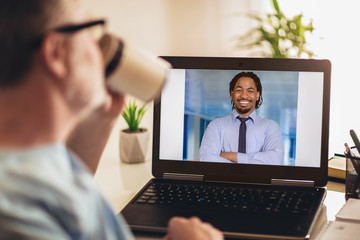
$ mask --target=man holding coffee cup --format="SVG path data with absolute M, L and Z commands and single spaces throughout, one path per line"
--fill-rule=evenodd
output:
M 0 73 L 0 239 L 133 239 L 131 232 L 126 228 L 122 219 L 118 219 L 96 188 L 90 174 L 95 172 L 101 155 L 113 127 L 124 105 L 124 95 L 109 90 L 105 82 L 104 58 L 102 54 L 96 29 L 103 26 L 102 21 L 93 20 L 81 0 L 2 0 L 0 5 Z M 222 235 L 219 231 L 196 219 L 175 219 L 171 221 L 167 239 L 221 239 Z

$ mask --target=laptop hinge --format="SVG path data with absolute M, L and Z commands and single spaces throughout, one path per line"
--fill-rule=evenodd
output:
M 164 173 L 163 176 L 164 179 L 178 180 L 182 180 L 199 181 L 204 181 L 204 175 L 187 174 L 171 173 Z
M 282 179 L 271 179 L 271 185 L 284 186 L 291 186 L 308 187 L 314 187 L 315 185 L 314 181 L 310 180 L 300 180 Z

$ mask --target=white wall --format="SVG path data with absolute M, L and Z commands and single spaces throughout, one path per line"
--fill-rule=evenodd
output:
M 253 2 L 259 2 L 259 0 L 252 1 L 248 0 L 229 0 L 225 1 L 219 0 L 183 0 L 179 1 L 159 0 L 104 0 L 100 1 L 96 0 L 87 0 L 89 6 L 97 17 L 106 17 L 109 21 L 108 26 L 110 30 L 125 38 L 150 50 L 157 55 L 210 55 L 215 56 L 234 55 L 240 51 L 234 48 L 235 44 L 234 31 L 243 34 L 251 23 L 249 19 L 244 17 L 239 17 L 239 12 L 243 16 L 247 12 L 250 7 L 255 7 Z

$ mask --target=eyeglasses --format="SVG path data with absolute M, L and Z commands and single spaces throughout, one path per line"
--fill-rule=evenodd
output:
M 85 29 L 89 28 L 88 29 L 91 35 L 94 40 L 100 40 L 100 38 L 104 35 L 105 29 L 105 20 L 98 20 L 94 21 L 88 22 L 82 24 L 76 25 L 69 25 L 55 28 L 50 30 L 51 31 L 53 31 L 61 33 L 72 33 Z
M 99 41 L 104 34 L 105 32 L 105 27 L 106 21 L 104 20 L 96 20 L 94 21 L 86 22 L 82 24 L 78 24 L 68 25 L 63 26 L 54 28 L 47 31 L 45 32 L 49 32 L 68 33 L 73 33 L 84 29 L 88 29 L 91 37 L 96 41 Z M 43 38 L 45 34 L 42 35 L 42 36 L 37 39 L 34 43 L 35 48 L 39 48 L 41 44 Z

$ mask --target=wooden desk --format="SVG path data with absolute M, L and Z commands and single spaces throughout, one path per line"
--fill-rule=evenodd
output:
M 152 177 L 151 170 L 151 161 L 146 161 L 145 163 L 135 164 L 126 164 L 119 161 L 117 156 L 108 157 L 101 160 L 98 170 L 95 176 L 95 180 L 105 197 L 109 202 L 115 213 L 120 212 L 123 208 L 131 199 L 148 181 Z M 336 182 L 330 181 L 327 185 L 328 190 L 323 210 L 317 224 L 316 229 L 320 229 L 323 224 L 335 220 L 335 216 L 345 202 L 345 184 Z M 137 236 L 137 240 L 148 239 L 157 239 L 153 238 Z

